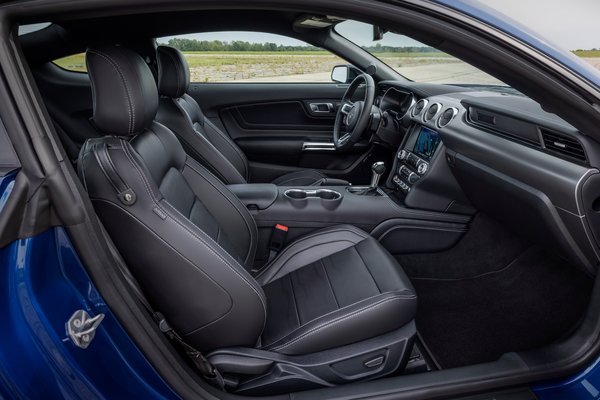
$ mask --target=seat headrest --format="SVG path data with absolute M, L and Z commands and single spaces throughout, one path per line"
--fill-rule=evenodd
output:
M 178 50 L 172 47 L 166 46 L 157 46 L 157 52 L 158 68 L 159 70 L 158 87 L 160 95 L 173 98 L 178 98 L 184 95 L 188 88 L 190 81 L 190 73 L 187 61 L 182 53 Z
M 93 106 L 93 122 L 99 130 L 106 134 L 122 136 L 130 136 L 140 133 L 150 126 L 156 115 L 158 107 L 158 92 L 152 73 L 140 55 L 126 48 L 115 45 L 89 48 L 86 53 L 86 63 L 92 86 Z

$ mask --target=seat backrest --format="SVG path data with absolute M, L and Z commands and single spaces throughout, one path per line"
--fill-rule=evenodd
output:
M 158 86 L 161 99 L 156 119 L 171 129 L 180 140 L 187 153 L 205 166 L 226 184 L 232 184 L 247 183 L 249 172 L 249 168 L 247 159 L 242 151 L 230 137 L 215 125 L 205 116 L 197 102 L 187 92 L 190 81 L 190 73 L 188 64 L 183 54 L 173 47 L 165 46 L 157 46 L 157 56 L 159 71 Z
M 266 315 L 266 300 L 261 288 L 248 272 L 254 258 L 257 238 L 256 226 L 251 215 L 233 194 L 213 175 L 185 153 L 178 140 L 168 128 L 154 121 L 158 100 L 156 85 L 147 66 L 141 57 L 130 50 L 117 46 L 88 49 L 86 57 L 94 101 L 94 124 L 104 136 L 86 141 L 79 155 L 78 171 L 99 217 L 153 306 L 165 315 L 184 340 L 203 351 L 228 346 L 255 346 L 263 328 Z

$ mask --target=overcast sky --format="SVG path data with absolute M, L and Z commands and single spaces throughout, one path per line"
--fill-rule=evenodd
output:
M 504 13 L 550 41 L 567 50 L 600 48 L 600 0 L 480 0 L 485 4 Z M 275 35 L 244 32 L 223 32 L 219 33 L 210 33 L 185 35 L 185 37 L 201 40 L 218 40 L 227 41 L 242 40 L 252 42 L 272 42 L 285 45 L 302 45 L 303 43 L 296 40 Z M 371 27 L 347 24 L 340 26 L 340 30 L 348 37 L 359 45 L 370 45 Z M 404 46 L 418 45 L 418 43 L 407 38 L 400 38 L 389 34 L 379 43 L 383 45 Z
M 570 50 L 600 48 L 600 0 L 480 0 L 485 4 L 502 12 L 563 48 Z

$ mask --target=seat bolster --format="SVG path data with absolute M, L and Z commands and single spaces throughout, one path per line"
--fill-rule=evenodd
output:
M 273 343 L 263 343 L 263 349 L 289 355 L 307 354 L 352 343 L 374 337 L 400 328 L 408 323 L 413 319 L 416 312 L 417 300 L 416 294 L 410 288 L 398 291 L 383 293 L 345 307 L 315 319 L 303 325 L 283 338 Z
M 246 183 L 246 179 L 234 165 L 200 132 L 195 129 L 196 123 L 191 118 L 187 110 L 180 104 L 178 99 L 162 98 L 160 102 L 160 107 L 157 116 L 157 120 L 162 124 L 169 127 L 177 136 L 187 153 L 207 167 L 223 182 L 230 184 L 239 184 Z
M 254 278 L 263 286 L 306 265 L 355 245 L 369 237 L 367 233 L 351 225 L 336 225 L 331 227 L 325 228 L 308 235 L 302 237 L 284 248 L 275 259 L 263 268 L 263 270 Z
M 206 168 L 191 157 L 187 157 L 182 172 L 195 194 L 209 210 L 214 217 L 221 221 L 221 227 L 238 252 L 243 258 L 243 265 L 249 269 L 253 265 L 258 237 L 258 232 L 254 219 L 247 209 L 237 196 L 230 191 L 223 183 Z

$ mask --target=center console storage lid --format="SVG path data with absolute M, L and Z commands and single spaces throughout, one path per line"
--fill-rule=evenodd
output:
M 278 189 L 276 185 L 272 184 L 234 184 L 232 185 L 228 185 L 228 189 L 232 191 L 246 207 L 255 206 L 260 210 L 266 209 L 274 203 L 278 196 Z

